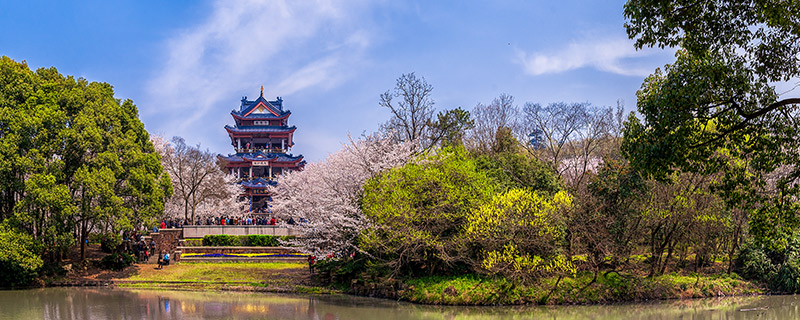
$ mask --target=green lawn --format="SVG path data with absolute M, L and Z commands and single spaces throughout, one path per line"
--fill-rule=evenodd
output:
M 139 265 L 137 273 L 127 278 L 115 279 L 118 286 L 125 287 L 200 290 L 216 290 L 235 287 L 258 288 L 264 288 L 268 291 L 289 292 L 314 292 L 325 293 L 310 285 L 308 268 L 306 263 L 283 263 L 279 262 L 267 263 L 207 263 L 182 263 L 166 266 L 160 270 L 156 269 L 154 265 Z

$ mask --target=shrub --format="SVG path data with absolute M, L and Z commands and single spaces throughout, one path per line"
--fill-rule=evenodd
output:
M 40 256 L 35 253 L 35 245 L 33 239 L 28 235 L 14 230 L 3 225 L 0 225 L 0 287 L 13 287 L 26 285 L 33 281 L 38 274 L 38 270 L 42 267 L 43 262 Z
M 272 247 L 281 246 L 281 241 L 290 241 L 296 238 L 295 236 L 282 236 L 260 235 L 234 236 L 232 235 L 206 235 L 202 240 L 202 246 L 255 246 Z M 201 244 L 196 244 L 197 240 L 187 240 L 187 245 L 192 246 L 198 246 Z
M 122 243 L 122 239 L 120 234 L 114 233 L 108 232 L 110 233 L 104 233 L 99 235 L 99 241 L 101 246 L 101 250 L 106 253 L 111 253 L 117 251 L 117 249 Z
M 775 274 L 771 282 L 771 287 L 777 291 L 787 293 L 796 293 L 800 292 L 800 266 L 797 261 L 797 259 L 787 259 L 787 262 L 783 263 Z
M 518 153 L 510 152 L 503 152 L 496 154 L 485 154 L 477 156 L 475 159 L 476 166 L 479 171 L 483 172 L 493 180 L 497 186 L 498 191 L 505 191 L 516 188 L 520 189 L 535 190 L 551 193 L 555 193 L 562 189 L 562 182 L 555 171 L 545 164 L 533 157 Z
M 203 246 L 203 239 L 185 239 L 185 245 L 188 246 L 192 247 Z
M 743 246 L 740 251 L 736 260 L 736 265 L 737 273 L 746 279 L 752 280 L 769 281 L 776 268 L 762 247 L 752 243 L 750 243 Z
M 239 237 L 228 235 L 207 235 L 203 237 L 203 246 L 237 246 L 241 245 Z
M 90 244 L 99 244 L 101 243 L 101 239 L 104 234 L 102 233 L 90 233 L 88 237 L 89 243 Z
M 247 243 L 245 244 L 248 246 L 261 246 L 272 247 L 279 246 L 280 244 L 277 237 L 272 236 L 268 235 L 248 235 L 246 239 Z
M 106 256 L 101 260 L 101 267 L 112 270 L 121 270 L 126 267 L 132 265 L 135 260 L 133 256 L 129 254 L 125 253 L 113 253 Z

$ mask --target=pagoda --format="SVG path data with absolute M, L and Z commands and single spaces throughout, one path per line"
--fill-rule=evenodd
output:
M 288 125 L 288 119 L 291 114 L 290 110 L 284 110 L 282 98 L 278 97 L 272 102 L 264 98 L 262 85 L 260 96 L 255 100 L 247 100 L 247 97 L 242 97 L 240 108 L 230 111 L 235 123 L 234 127 L 226 124 L 225 128 L 237 153 L 226 156 L 219 156 L 228 172 L 236 176 L 244 188 L 244 196 L 250 199 L 251 211 L 265 212 L 270 195 L 267 187 L 277 185 L 273 178 L 289 170 L 301 170 L 305 164 L 302 155 L 294 156 L 288 153 L 294 145 L 293 137 L 296 127 Z

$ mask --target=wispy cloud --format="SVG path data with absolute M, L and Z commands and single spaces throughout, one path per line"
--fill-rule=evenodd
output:
M 287 0 L 265 1 L 233 1 L 219 0 L 212 5 L 212 13 L 200 23 L 176 34 L 165 43 L 164 64 L 148 83 L 149 100 L 142 113 L 161 119 L 181 119 L 175 123 L 157 123 L 154 129 L 172 135 L 184 135 L 192 142 L 193 135 L 203 137 L 208 131 L 202 120 L 222 116 L 235 107 L 241 94 L 257 94 L 259 85 L 265 86 L 265 96 L 288 95 L 314 86 L 333 87 L 348 76 L 361 63 L 363 55 L 371 40 L 368 23 L 354 19 L 367 6 L 359 1 L 291 1 Z
M 639 66 L 632 60 L 649 56 L 664 51 L 653 49 L 635 50 L 631 39 L 606 39 L 601 41 L 595 40 L 584 42 L 574 42 L 558 50 L 545 53 L 539 52 L 527 53 L 521 50 L 517 51 L 517 60 L 523 67 L 526 73 L 532 75 L 539 75 L 557 73 L 588 67 L 607 72 L 628 76 L 645 76 L 652 73 L 653 69 Z

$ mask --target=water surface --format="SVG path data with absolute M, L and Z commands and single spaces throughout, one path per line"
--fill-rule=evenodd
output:
M 31 290 L 0 291 L 0 319 L 326 319 L 377 319 L 382 320 L 405 319 L 719 319 L 800 319 L 800 296 L 767 296 L 688 300 L 678 300 L 662 302 L 597 306 L 567 306 L 465 307 L 417 305 L 387 300 L 345 296 L 316 296 L 269 294 L 162 291 L 103 288 L 47 288 Z

